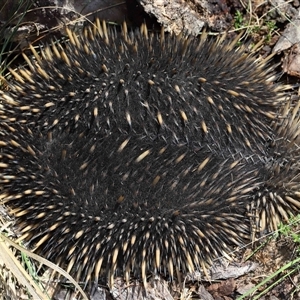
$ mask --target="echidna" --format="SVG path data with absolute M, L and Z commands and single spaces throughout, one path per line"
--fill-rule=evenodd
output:
M 40 253 L 50 260 L 62 264 L 67 263 L 67 269 L 80 281 L 98 280 L 101 271 L 106 271 L 111 283 L 117 271 L 128 278 L 132 275 L 142 279 L 146 283 L 146 273 L 168 273 L 169 277 L 204 267 L 215 257 L 228 253 L 231 246 L 243 244 L 257 233 L 275 229 L 279 221 L 298 211 L 300 204 L 300 195 L 298 135 L 298 107 L 289 102 L 283 91 L 290 87 L 274 83 L 277 77 L 266 59 L 256 59 L 255 55 L 235 46 L 237 40 L 185 38 L 147 32 L 144 27 L 139 31 L 128 32 L 125 25 L 121 32 L 114 27 L 97 22 L 94 27 L 87 27 L 80 38 L 68 30 L 70 42 L 66 45 L 55 44 L 41 46 L 40 55 L 32 48 L 35 59 L 25 57 L 29 67 L 10 72 L 16 77 L 10 84 L 11 92 L 1 92 L 0 135 L 1 198 L 12 210 L 23 236 Z

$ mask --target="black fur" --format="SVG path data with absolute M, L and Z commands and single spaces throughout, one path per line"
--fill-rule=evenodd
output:
M 70 44 L 62 51 L 68 58 L 70 65 L 61 58 L 47 59 L 46 50 L 40 67 L 46 72 L 46 76 L 32 63 L 31 79 L 12 83 L 12 92 L 0 95 L 3 103 L 1 114 L 1 193 L 8 205 L 15 209 L 18 225 L 32 245 L 37 243 L 39 252 L 51 260 L 66 262 L 79 279 L 87 281 L 92 277 L 97 280 L 99 274 L 94 274 L 95 265 L 103 258 L 102 267 L 113 273 L 117 270 L 127 273 L 126 268 L 145 281 L 145 272 L 167 272 L 173 278 L 173 268 L 185 272 L 199 268 L 215 257 L 229 251 L 231 245 L 242 245 L 256 231 L 276 228 L 276 219 L 281 220 L 299 209 L 298 153 L 296 145 L 290 139 L 289 127 L 281 134 L 274 119 L 287 104 L 279 91 L 284 88 L 268 82 L 273 75 L 272 71 L 227 42 L 219 45 L 215 40 L 201 43 L 196 39 L 186 40 L 167 36 L 162 46 L 157 34 L 147 38 L 137 31 L 126 38 L 114 29 L 108 28 L 109 45 L 97 34 L 92 41 L 86 37 L 80 39 L 80 44 L 88 46 L 88 50 Z

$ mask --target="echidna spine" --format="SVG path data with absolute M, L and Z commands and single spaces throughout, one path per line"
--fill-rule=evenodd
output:
M 160 39 L 159 35 L 141 31 L 118 31 L 112 27 L 96 23 L 95 27 L 86 29 L 81 38 L 69 31 L 70 43 L 63 47 L 58 44 L 44 45 L 40 54 L 33 50 L 34 59 L 25 56 L 30 70 L 22 69 L 10 72 L 16 79 L 10 83 L 11 92 L 0 92 L 2 103 L 0 114 L 1 140 L 0 168 L 1 199 L 11 207 L 22 234 L 45 257 L 61 264 L 66 261 L 68 271 L 84 281 L 97 280 L 103 269 L 112 282 L 116 272 L 120 271 L 127 279 L 132 275 L 146 280 L 146 274 L 167 272 L 170 277 L 205 267 L 214 258 L 227 253 L 234 245 L 239 246 L 265 230 L 275 229 L 278 223 L 299 210 L 299 165 L 298 158 L 299 106 L 290 104 L 283 93 L 289 86 L 273 83 L 276 75 L 267 62 L 234 47 L 235 43 L 222 40 L 188 39 L 165 35 Z

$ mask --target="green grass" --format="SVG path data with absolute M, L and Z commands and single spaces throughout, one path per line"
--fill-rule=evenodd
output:
M 275 287 L 294 274 L 300 271 L 300 234 L 299 229 L 300 219 L 300 215 L 291 218 L 289 223 L 285 224 L 281 223 L 278 230 L 270 237 L 277 240 L 280 238 L 288 239 L 293 245 L 294 250 L 294 254 L 291 253 L 291 260 L 267 277 L 262 281 L 243 295 L 237 298 L 237 300 L 245 300 L 250 298 L 252 300 L 258 300 Z M 294 290 L 291 293 L 291 295 L 299 291 L 300 287 L 295 286 Z

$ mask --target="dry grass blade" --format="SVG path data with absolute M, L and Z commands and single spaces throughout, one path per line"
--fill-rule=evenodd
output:
M 7 244 L 26 254 L 27 256 L 32 258 L 44 265 L 45 265 L 52 269 L 53 271 L 58 273 L 66 278 L 77 288 L 83 299 L 88 300 L 87 296 L 82 289 L 74 279 L 65 271 L 56 265 L 24 248 L 12 241 L 1 233 L 0 238 L 0 257 L 6 265 L 12 272 L 17 279 L 19 283 L 26 287 L 33 299 L 49 299 L 49 297 L 38 287 L 34 281 L 24 269 L 7 245 Z

